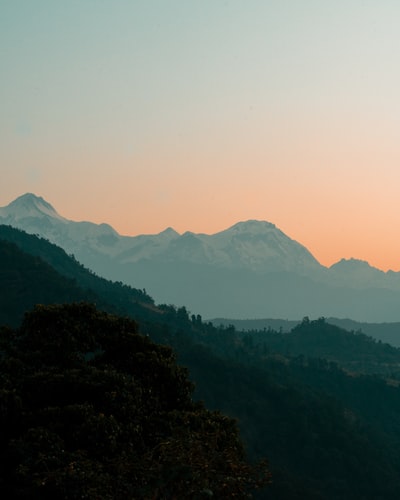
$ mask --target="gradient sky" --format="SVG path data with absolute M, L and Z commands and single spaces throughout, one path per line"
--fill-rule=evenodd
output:
M 43 197 L 68 219 L 109 223 L 122 234 L 156 233 L 171 225 L 175 230 L 214 233 L 242 220 L 257 219 L 273 222 L 289 236 L 305 245 L 322 264 L 330 265 L 341 258 L 360 258 L 381 269 L 400 270 L 400 2 L 396 0 L 198 0 L 0 0 L 0 206 L 4 206 L 21 194 L 32 192 Z

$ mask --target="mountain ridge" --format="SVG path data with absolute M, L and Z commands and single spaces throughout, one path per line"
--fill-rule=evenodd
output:
M 14 226 L 22 221 L 21 226 L 25 225 L 23 220 L 27 218 L 45 217 L 73 225 L 87 225 L 87 228 L 113 234 L 122 239 L 141 239 L 163 237 L 173 238 L 193 236 L 202 241 L 213 237 L 219 246 L 223 240 L 227 238 L 231 239 L 236 237 L 243 238 L 266 236 L 267 232 L 278 234 L 302 249 L 323 269 L 343 269 L 346 265 L 347 270 L 361 267 L 376 270 L 384 274 L 399 274 L 392 270 L 384 271 L 371 265 L 368 261 L 356 258 L 342 258 L 328 267 L 319 262 L 305 246 L 288 236 L 273 223 L 265 220 L 251 219 L 237 222 L 225 229 L 212 233 L 196 233 L 192 231 L 187 231 L 180 233 L 170 226 L 157 233 L 146 233 L 134 235 L 122 235 L 109 224 L 104 222 L 99 224 L 88 221 L 75 221 L 64 217 L 48 202 L 44 198 L 33 193 L 28 192 L 16 198 L 7 205 L 0 208 L 0 222 Z M 29 227 L 19 227 L 30 234 Z
M 199 259 L 193 247 L 201 254 L 201 262 L 208 257 L 209 264 L 216 262 L 227 267 L 243 267 L 258 271 L 282 269 L 288 271 L 292 260 L 296 266 L 317 267 L 322 266 L 304 246 L 287 236 L 272 223 L 253 219 L 239 222 L 228 228 L 213 234 L 195 233 L 190 231 L 180 234 L 170 226 L 157 234 L 142 234 L 134 236 L 122 236 L 108 224 L 96 224 L 85 221 L 73 221 L 62 217 L 50 203 L 32 193 L 25 193 L 5 207 L 0 207 L 0 221 L 31 233 L 38 232 L 42 236 L 70 251 L 76 251 L 76 239 L 84 239 L 86 244 L 91 246 L 92 251 L 109 254 L 112 247 L 116 248 L 113 257 L 124 254 L 126 263 L 126 250 L 130 250 L 129 261 L 135 261 L 133 249 L 138 248 L 144 243 L 152 242 L 153 246 L 150 255 L 167 251 L 165 244 L 172 244 L 169 255 L 164 256 L 164 261 L 177 255 L 198 263 Z M 140 260 L 142 256 L 139 250 L 136 260 Z M 266 257 L 272 261 L 266 266 Z M 80 256 L 83 263 L 86 264 L 84 256 Z M 44 217 L 47 223 L 41 223 Z M 65 224 L 59 225 L 60 220 Z
M 108 224 L 97 224 L 86 221 L 76 222 L 63 218 L 46 200 L 28 192 L 0 209 L 0 222 L 45 238 L 72 254 L 85 266 L 107 279 L 120 281 L 139 289 L 147 288 L 158 303 L 184 303 L 191 309 L 209 318 L 216 317 L 248 318 L 283 317 L 294 319 L 307 315 L 311 317 L 351 317 L 356 320 L 376 322 L 400 320 L 400 273 L 391 271 L 385 272 L 357 259 L 342 260 L 328 268 L 320 264 L 307 248 L 285 234 L 272 223 L 253 219 L 239 222 L 224 230 L 211 235 L 187 231 L 181 235 L 170 227 L 157 234 L 145 234 L 134 236 L 123 236 Z

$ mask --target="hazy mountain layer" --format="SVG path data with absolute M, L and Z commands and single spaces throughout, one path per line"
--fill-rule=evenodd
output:
M 121 236 L 109 225 L 70 221 L 61 216 L 48 202 L 32 194 L 25 194 L 0 210 L 0 222 L 37 234 L 60 246 L 98 274 L 109 279 L 118 280 L 140 289 L 146 288 L 158 303 L 185 304 L 191 310 L 206 317 L 252 318 L 275 317 L 298 319 L 307 314 L 311 317 L 332 316 L 372 322 L 400 320 L 400 273 L 380 271 L 357 259 L 342 260 L 330 268 L 323 267 L 304 246 L 288 237 L 273 224 L 263 221 L 240 222 L 224 231 L 211 235 L 187 232 L 180 235 L 170 227 L 157 235 Z

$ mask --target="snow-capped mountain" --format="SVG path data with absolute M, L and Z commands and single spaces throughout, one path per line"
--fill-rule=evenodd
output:
M 73 253 L 81 247 L 86 249 L 107 247 L 118 241 L 119 237 L 118 233 L 110 226 L 106 224 L 96 224 L 84 221 L 80 222 L 71 221 L 62 216 L 55 210 L 53 206 L 42 198 L 31 193 L 27 193 L 19 197 L 15 200 L 5 207 L 0 208 L 0 223 L 9 225 L 21 229 L 31 234 L 37 234 L 62 247 L 69 253 Z
M 77 222 L 66 219 L 41 197 L 28 193 L 0 209 L 0 222 L 39 235 L 60 246 L 86 266 L 101 276 L 126 283 L 138 288 L 146 288 L 157 302 L 185 305 L 191 310 L 209 317 L 254 318 L 266 316 L 297 319 L 307 315 L 311 317 L 326 316 L 346 317 L 363 321 L 400 321 L 400 273 L 383 272 L 355 259 L 342 260 L 328 269 L 320 264 L 304 246 L 289 237 L 270 222 L 252 220 L 240 222 L 225 230 L 211 235 L 188 232 L 181 235 L 171 228 L 155 235 L 121 236 L 109 224 L 95 224 L 87 221 Z
M 92 258 L 94 254 L 110 257 L 123 264 L 134 263 L 155 258 L 162 261 L 169 262 L 178 260 L 194 264 L 216 266 L 231 269 L 245 269 L 260 272 L 293 271 L 303 274 L 321 267 L 318 262 L 305 247 L 290 238 L 269 222 L 252 220 L 238 223 L 228 229 L 212 235 L 187 232 L 180 236 L 172 227 L 156 235 L 121 236 L 110 226 L 106 224 L 99 225 L 89 222 L 75 222 L 62 217 L 50 204 L 40 197 L 27 193 L 0 209 L 0 222 L 22 229 L 29 233 L 37 234 L 62 247 L 82 260 L 85 265 L 89 265 L 87 257 Z
M 228 266 L 236 268 L 240 266 L 261 272 L 273 272 L 278 270 L 293 271 L 303 274 L 321 268 L 320 264 L 304 246 L 287 236 L 273 224 L 263 221 L 250 220 L 246 222 L 240 222 L 226 230 L 210 236 L 202 235 L 197 236 L 208 243 L 210 247 L 224 252 Z
M 67 222 L 67 220 L 63 217 L 47 202 L 42 198 L 31 193 L 27 193 L 19 197 L 15 200 L 5 207 L 0 208 L 0 217 L 4 223 L 17 223 L 22 220 L 25 223 L 30 220 L 34 222 L 38 219 L 46 219 L 50 220 L 54 219 L 60 222 Z
M 239 223 L 224 231 L 210 235 L 187 232 L 180 236 L 175 232 L 169 234 L 170 238 L 167 245 L 162 245 L 165 241 L 164 233 L 154 236 L 150 250 L 155 257 L 155 244 L 157 244 L 157 258 L 171 262 L 178 260 L 193 264 L 215 266 L 228 269 L 245 269 L 258 272 L 285 271 L 295 271 L 305 274 L 308 270 L 320 268 L 319 264 L 305 247 L 289 238 L 272 224 L 261 221 L 248 221 Z M 148 254 L 139 253 L 136 245 L 131 247 L 130 255 L 123 255 L 124 262 L 137 262 L 141 258 L 148 258 Z M 150 242 L 149 237 L 139 237 Z

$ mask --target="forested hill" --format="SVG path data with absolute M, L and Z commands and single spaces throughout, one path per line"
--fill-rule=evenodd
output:
M 87 300 L 97 303 L 104 309 L 121 314 L 134 314 L 142 318 L 153 317 L 155 308 L 153 299 L 143 290 L 136 289 L 119 282 L 113 282 L 98 276 L 82 265 L 72 256 L 67 255 L 64 250 L 46 240 L 9 226 L 0 225 L 0 258 L 2 306 L 0 310 L 0 317 L 1 323 L 8 323 L 14 326 L 18 325 L 22 318 L 24 312 L 33 307 L 34 303 L 57 303 Z
M 325 321 L 348 331 L 363 333 L 368 336 L 372 337 L 378 341 L 391 344 L 395 347 L 400 347 L 400 322 L 371 323 L 361 322 L 350 319 L 327 317 Z M 243 320 L 223 318 L 216 318 L 211 320 L 214 325 L 233 326 L 238 330 L 243 331 L 263 331 L 268 329 L 285 333 L 289 332 L 296 326 L 301 323 L 301 319 L 297 320 L 288 320 L 272 318 L 256 319 L 249 319 Z
M 263 463 L 255 469 L 246 462 L 235 422 L 218 412 L 211 412 L 191 399 L 192 385 L 188 379 L 186 370 L 178 366 L 170 348 L 157 345 L 137 332 L 137 324 L 132 320 L 106 314 L 87 304 L 55 306 L 38 306 L 26 316 L 20 328 L 15 330 L 5 329 L 0 334 L 0 492 L 3 499 L 79 499 L 124 500 L 166 498 L 248 498 L 251 490 L 269 481 L 269 472 Z
M 67 255 L 63 249 L 51 243 L 47 240 L 27 233 L 10 226 L 0 225 L 0 239 L 14 243 L 25 252 L 35 256 L 39 257 L 50 265 L 62 275 L 75 280 L 83 287 L 97 290 L 103 293 L 108 293 L 116 295 L 129 292 L 130 301 L 134 300 L 140 303 L 154 304 L 153 299 L 143 290 L 137 289 L 124 285 L 120 282 L 114 282 L 103 278 L 97 275 L 77 261 L 73 255 Z
M 277 353 L 292 357 L 301 356 L 324 359 L 335 362 L 350 372 L 358 373 L 395 375 L 400 378 L 400 349 L 386 343 L 379 341 L 360 332 L 348 331 L 330 323 L 323 318 L 311 321 L 306 317 L 303 321 L 286 333 L 277 332 L 273 330 L 251 331 L 242 334 L 250 345 L 257 349 L 262 349 L 272 353 Z
M 324 499 L 329 500 L 362 498 L 368 500 L 397 498 L 400 488 L 400 392 L 396 367 L 398 353 L 395 348 L 387 351 L 370 339 L 339 329 L 332 329 L 324 321 L 306 322 L 293 333 L 292 345 L 276 331 L 246 333 L 238 332 L 232 327 L 216 327 L 206 322 L 198 315 L 189 313 L 184 306 L 155 305 L 145 292 L 104 280 L 85 269 L 71 257 L 47 242 L 9 228 L 0 228 L 15 243 L 0 241 L 8 258 L 0 274 L 0 289 L 8 292 L 9 302 L 0 301 L 0 309 L 3 319 L 9 306 L 18 305 L 16 316 L 12 308 L 7 313 L 15 325 L 23 309 L 31 307 L 22 300 L 28 289 L 30 301 L 46 303 L 89 300 L 103 309 L 117 311 L 138 321 L 140 331 L 159 343 L 172 346 L 181 364 L 189 368 L 190 378 L 195 384 L 195 397 L 203 400 L 208 408 L 221 410 L 226 414 L 237 419 L 248 454 L 254 459 L 268 457 L 274 483 L 259 497 L 276 500 Z M 385 374 L 361 374 L 362 365 L 348 367 L 358 350 L 359 360 L 368 358 L 368 367 Z M 4 367 L 2 371 L 0 394 L 6 398 L 3 409 L 12 403 L 10 386 L 5 385 Z M 14 443 L 19 454 L 31 453 L 37 442 L 32 440 L 29 450 L 21 440 Z M 123 354 L 118 333 L 113 330 L 107 341 Z M 61 323 L 64 334 L 68 337 L 75 331 L 66 315 Z M 19 370 L 22 365 L 17 355 L 6 370 Z M 101 392 L 104 380 L 98 379 L 92 381 Z M 34 418 L 42 418 L 47 412 L 43 406 Z M 60 441 L 47 435 L 49 447 Z M 11 414 L 0 413 L 1 418 L 11 419 Z M 93 470 L 85 460 L 85 471 Z M 61 294 L 66 290 L 71 292 L 67 298 Z M 57 271 L 49 264 L 53 258 Z M 100 476 L 101 467 L 94 465 Z M 32 276 L 36 266 L 39 271 Z
M 74 280 L 61 275 L 52 267 L 40 258 L 24 252 L 14 244 L 0 239 L 0 325 L 18 326 L 22 320 L 24 313 L 32 308 L 37 303 L 47 304 L 80 301 L 84 300 L 98 303 L 104 306 L 100 298 L 94 291 L 83 288 Z

